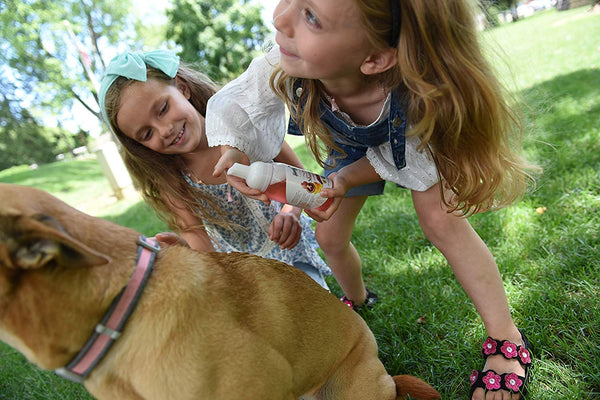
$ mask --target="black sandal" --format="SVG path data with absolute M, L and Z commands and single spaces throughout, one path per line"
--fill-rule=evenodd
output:
M 532 361 L 529 342 L 523 332 L 519 330 L 523 340 L 523 346 L 517 345 L 507 340 L 496 340 L 488 336 L 482 347 L 482 354 L 484 359 L 492 355 L 501 355 L 508 360 L 516 358 L 525 370 L 525 376 L 521 376 L 514 373 L 509 373 L 499 374 L 492 370 L 480 371 L 474 370 L 470 377 L 471 386 L 470 397 L 471 399 L 475 389 L 482 388 L 487 391 L 492 391 L 505 390 L 511 393 L 520 393 L 521 399 L 525 397 L 527 393 L 527 385 L 529 378 Z
M 366 298 L 364 302 L 360 305 L 356 305 L 352 300 L 350 300 L 344 295 L 340 300 L 349 307 L 353 310 L 358 311 L 371 308 L 378 300 L 378 296 L 376 293 L 372 292 L 366 287 Z

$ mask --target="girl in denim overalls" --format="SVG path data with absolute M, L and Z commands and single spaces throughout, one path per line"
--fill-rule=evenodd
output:
M 366 289 L 362 279 L 360 258 L 350 239 L 357 216 L 369 195 L 381 194 L 385 179 L 411 190 L 414 206 L 426 237 L 442 252 L 481 316 L 489 337 L 482 350 L 487 360 L 483 370 L 471 374 L 472 399 L 502 399 L 510 393 L 524 393 L 530 362 L 527 342 L 512 320 L 499 271 L 490 251 L 468 222 L 467 215 L 511 204 L 523 194 L 530 180 L 529 165 L 520 157 L 519 124 L 479 47 L 472 8 L 468 1 L 426 0 L 312 0 L 283 0 L 274 11 L 277 47 L 252 63 L 247 71 L 209 100 L 206 125 L 209 145 L 227 145 L 213 173 L 220 176 L 233 162 L 270 160 L 283 143 L 286 127 L 284 102 L 290 111 L 289 133 L 306 135 L 307 144 L 335 185 L 322 194 L 336 199 L 328 211 L 306 210 L 317 222 L 316 237 L 335 276 L 345 294 L 343 299 L 354 308 L 371 303 L 375 296 Z M 267 201 L 267 197 L 232 177 L 229 182 L 247 195 Z

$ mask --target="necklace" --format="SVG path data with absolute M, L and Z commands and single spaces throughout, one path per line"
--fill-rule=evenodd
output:
M 205 185 L 205 183 L 200 179 L 196 176 L 194 172 L 190 170 L 186 170 L 185 173 L 187 177 L 191 179 L 194 183 L 199 184 Z
M 335 98 L 327 93 L 324 89 L 323 94 L 326 100 L 330 105 L 331 111 L 351 127 L 364 126 L 368 126 L 368 124 L 364 125 L 361 125 L 355 122 L 349 114 L 342 110 L 340 108 L 336 102 Z M 389 95 L 388 91 L 384 88 L 382 88 L 383 92 L 383 104 L 380 113 L 382 112 L 386 104 Z
M 209 186 L 196 176 L 194 172 L 190 170 L 187 170 L 184 172 L 187 177 L 195 183 L 195 184 Z M 231 192 L 231 187 L 227 182 L 227 200 L 230 204 L 233 200 Z

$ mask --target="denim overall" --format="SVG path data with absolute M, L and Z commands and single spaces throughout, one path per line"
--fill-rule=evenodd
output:
M 320 104 L 321 119 L 333 136 L 335 142 L 347 155 L 343 158 L 337 150 L 332 150 L 327 159 L 327 163 L 334 166 L 330 168 L 325 168 L 325 177 L 330 174 L 360 159 L 366 155 L 367 148 L 376 147 L 386 142 L 390 142 L 395 166 L 399 170 L 405 167 L 405 142 L 406 118 L 401 105 L 401 101 L 398 91 L 393 91 L 391 95 L 390 107 L 388 117 L 371 126 L 350 126 L 343 120 L 338 117 L 323 100 Z M 382 194 L 386 181 L 380 181 L 352 188 L 345 196 L 373 195 Z M 288 133 L 294 135 L 302 135 L 296 122 L 290 117 L 288 127 Z M 296 94 L 300 84 L 294 84 L 294 94 L 297 100 Z

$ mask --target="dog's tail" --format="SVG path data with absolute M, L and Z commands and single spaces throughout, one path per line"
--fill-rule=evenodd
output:
M 423 400 L 430 400 L 441 399 L 440 395 L 431 385 L 416 377 L 408 375 L 400 375 L 392 377 L 396 385 L 397 400 L 405 400 L 409 394 L 413 399 Z

